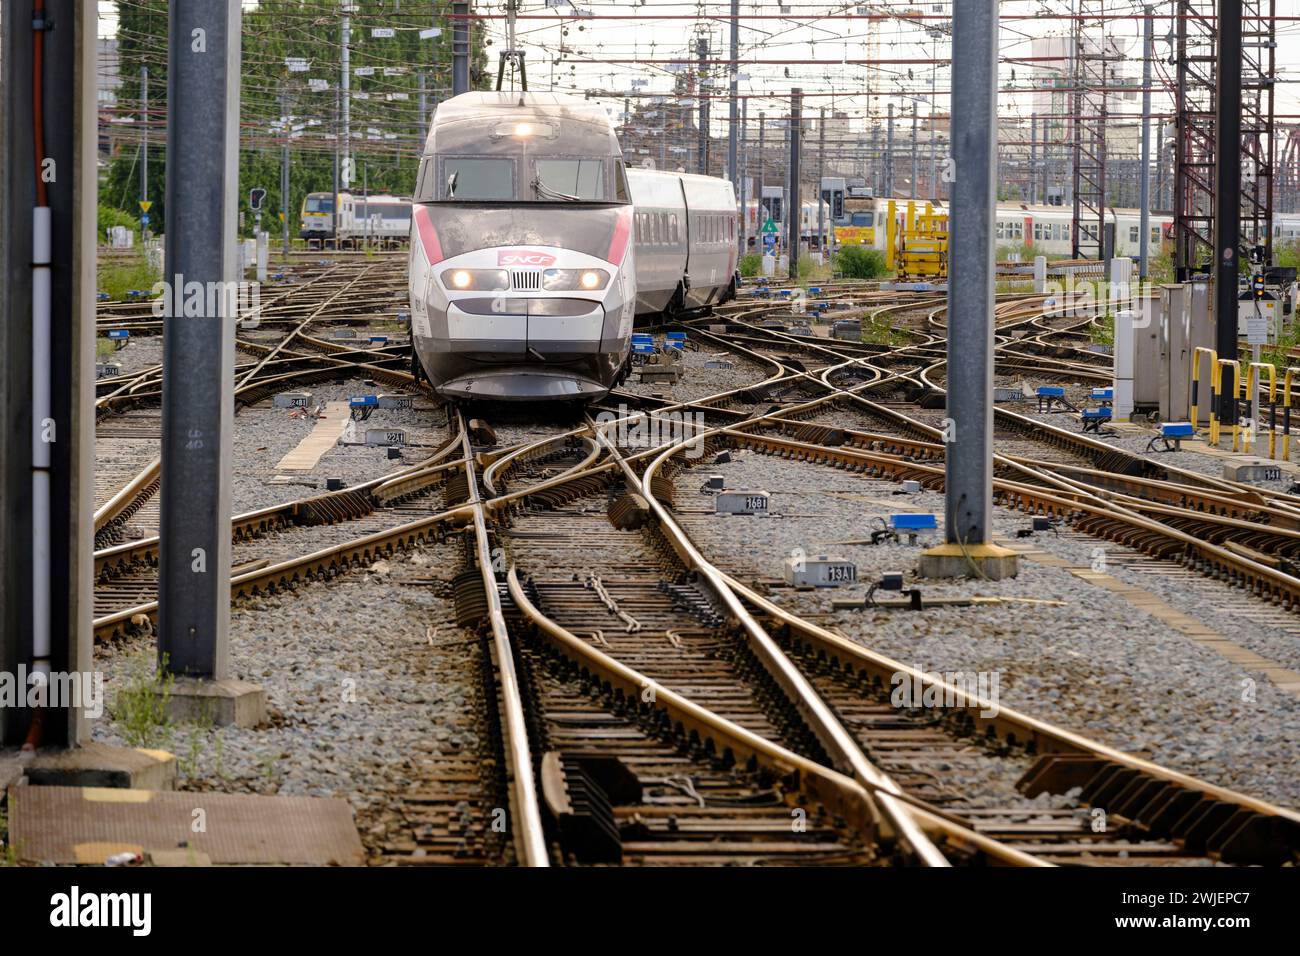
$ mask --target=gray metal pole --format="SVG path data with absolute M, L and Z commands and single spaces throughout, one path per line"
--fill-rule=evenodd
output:
M 956 79 L 952 94 L 952 154 L 955 166 L 950 220 L 947 367 L 947 415 L 951 419 L 945 453 L 946 539 L 950 544 L 981 545 L 991 542 L 994 301 L 994 250 L 992 242 L 996 198 L 995 161 L 996 146 L 997 0 L 965 0 L 954 6 L 953 39 L 953 74 Z
M 929 126 L 928 136 L 930 155 L 930 179 L 928 192 L 930 200 L 935 201 L 938 197 L 937 176 L 937 152 L 935 138 L 935 128 L 934 121 L 936 105 L 937 79 L 937 35 L 932 42 L 932 58 L 931 85 L 928 120 Z
M 1030 167 L 1029 171 L 1030 189 L 1029 202 L 1036 205 L 1038 201 L 1038 132 L 1039 128 L 1037 114 L 1033 113 L 1031 117 L 1031 137 L 1029 153 L 1030 159 Z
M 749 158 L 747 115 L 747 100 L 742 103 L 742 111 L 741 128 L 743 132 L 740 169 L 740 181 L 741 187 L 738 194 L 741 204 L 741 221 L 740 234 L 741 238 L 740 251 L 742 256 L 748 252 L 748 222 L 747 209 L 744 198 L 744 184 L 748 170 Z
M 281 95 L 281 109 L 284 127 L 283 133 L 281 183 L 282 231 L 283 254 L 287 262 L 290 251 L 289 226 L 291 215 L 291 202 L 289 188 L 289 144 L 292 128 L 291 119 L 288 112 L 287 95 L 282 88 Z
M 697 43 L 698 65 L 696 83 L 696 93 L 698 101 L 698 119 L 697 172 L 702 175 L 709 175 L 709 100 L 704 88 L 705 73 L 709 54 L 709 46 L 707 38 L 700 38 Z
M 169 19 L 166 202 L 172 227 L 166 230 L 165 268 L 173 288 L 165 305 L 164 341 L 158 652 L 162 663 L 173 673 L 220 679 L 228 676 L 231 476 L 235 322 L 230 301 L 238 273 L 235 251 L 238 175 L 241 5 L 223 0 L 194 0 L 171 6 Z M 213 291 L 200 316 L 176 312 L 185 284 L 196 282 Z M 207 52 L 195 52 L 190 43 L 199 30 L 204 31 Z
M 427 110 L 427 105 L 425 87 L 425 74 L 422 72 L 417 75 L 418 105 L 418 113 L 420 120 L 419 130 L 423 133 L 427 133 L 428 129 Z
M 334 241 L 337 249 L 337 233 L 339 208 L 340 176 L 340 91 L 336 85 L 335 92 L 334 154 L 333 173 L 333 193 L 331 223 L 331 237 Z
M 355 179 L 351 156 L 350 117 L 350 17 L 346 11 L 351 8 L 345 2 L 341 28 L 341 89 L 343 156 L 343 185 L 349 188 Z
M 760 230 L 764 223 L 763 214 L 764 205 L 765 167 L 765 113 L 760 110 L 759 119 L 759 170 L 758 193 L 756 199 L 756 218 L 757 226 Z M 756 233 L 756 247 L 758 244 L 758 237 L 761 233 Z
M 142 133 L 140 185 L 140 201 L 148 201 L 148 152 L 149 148 L 148 135 L 149 124 L 148 105 L 148 66 L 141 66 L 141 125 Z M 145 228 L 142 222 L 141 235 L 142 241 L 145 236 Z M 142 205 L 140 209 L 140 215 L 148 215 Z
M 1219 359 L 1236 359 L 1238 354 L 1238 251 L 1240 235 L 1241 129 L 1242 0 L 1217 0 L 1218 28 L 1216 109 L 1214 262 L 1216 346 Z M 1222 380 L 1220 420 L 1236 422 L 1236 398 L 1229 368 L 1225 365 Z
M 787 223 L 789 277 L 793 280 L 798 280 L 798 259 L 801 225 L 800 178 L 801 174 L 800 161 L 802 90 L 794 87 L 791 94 L 790 120 L 788 126 L 788 135 L 790 144 L 789 163 L 789 184 L 787 210 Z
M 825 178 L 825 107 L 821 107 L 819 111 L 819 165 L 817 198 L 818 196 L 818 253 L 825 259 L 825 243 L 823 197 Z
M 453 95 L 458 95 L 469 91 L 469 66 L 470 44 L 468 15 L 470 11 L 469 0 L 459 0 L 452 4 L 453 20 L 452 28 L 453 82 Z
M 742 195 L 742 186 L 738 166 L 738 120 L 739 116 L 738 93 L 739 11 L 739 0 L 731 0 L 730 15 L 730 90 L 728 156 L 728 175 L 732 182 L 734 191 L 738 198 Z
M 894 141 L 894 104 L 890 103 L 888 107 L 888 119 L 886 145 L 886 159 L 884 173 L 884 195 L 894 199 L 893 151 Z
M 917 105 L 914 100 L 913 105 L 911 153 L 911 179 L 909 195 L 913 200 L 919 199 L 918 184 L 917 180 L 918 176 L 918 124 Z
M 1144 59 L 1143 63 L 1142 128 L 1139 188 L 1140 231 L 1139 242 L 1139 278 L 1144 281 L 1148 275 L 1149 257 L 1150 207 L 1149 185 L 1150 181 L 1150 137 L 1151 81 L 1153 50 L 1153 5 L 1145 5 L 1144 10 Z

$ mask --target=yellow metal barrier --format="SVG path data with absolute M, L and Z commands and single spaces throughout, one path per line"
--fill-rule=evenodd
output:
M 1190 400 L 1190 420 L 1194 431 L 1198 426 L 1198 414 L 1200 371 L 1200 360 L 1203 354 L 1209 361 L 1208 367 L 1212 374 L 1217 370 L 1218 362 L 1216 350 L 1206 347 L 1196 347 L 1193 352 L 1191 365 Z M 1217 444 L 1219 436 L 1219 424 L 1216 405 L 1213 398 L 1218 393 L 1218 387 L 1212 377 L 1211 384 L 1212 396 L 1209 417 L 1209 444 Z
M 1283 393 L 1283 444 L 1282 459 L 1290 461 L 1291 429 L 1292 387 L 1295 375 L 1300 372 L 1300 368 L 1288 367 L 1285 372 L 1282 389 Z
M 1234 453 L 1240 450 L 1241 429 L 1238 421 L 1237 402 L 1240 396 L 1242 383 L 1240 361 L 1233 359 L 1218 359 L 1217 365 L 1212 383 L 1216 408 L 1224 408 L 1230 411 L 1231 418 L 1227 423 L 1232 439 L 1231 449 Z M 1230 402 L 1224 402 L 1222 394 L 1223 371 L 1230 367 L 1232 371 L 1232 390 Z M 1220 433 L 1224 425 L 1220 422 Z M 1211 442 L 1217 445 L 1217 440 Z
M 1275 414 L 1277 390 L 1276 368 L 1271 363 L 1251 362 L 1247 370 L 1245 397 L 1248 403 L 1249 417 L 1252 427 L 1246 429 L 1243 441 L 1243 452 L 1250 453 L 1252 441 L 1252 433 L 1257 432 L 1262 426 L 1261 403 L 1258 389 L 1260 373 L 1266 370 L 1269 384 L 1268 401 L 1270 412 L 1268 434 L 1268 458 L 1276 458 L 1276 441 Z
M 909 202 L 903 231 L 898 239 L 898 278 L 930 280 L 942 280 L 947 278 L 948 254 L 948 217 L 946 213 L 935 213 L 932 203 L 926 203 L 923 211 L 917 212 L 913 203 Z

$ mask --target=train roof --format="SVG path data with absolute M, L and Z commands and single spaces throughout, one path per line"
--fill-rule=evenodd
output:
M 581 97 L 549 92 L 513 92 L 473 91 L 450 98 L 438 104 L 432 120 L 433 127 L 450 123 L 482 119 L 493 115 L 508 116 L 524 113 L 593 124 L 608 128 L 612 125 L 604 107 Z

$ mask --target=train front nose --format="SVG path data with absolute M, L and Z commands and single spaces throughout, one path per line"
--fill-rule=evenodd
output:
M 449 360 L 463 360 L 466 367 L 453 376 L 456 380 L 472 379 L 479 394 L 489 391 L 497 397 L 550 397 L 604 390 L 612 371 L 621 363 L 630 331 L 635 293 L 628 285 L 628 271 L 592 256 L 558 248 L 482 249 L 439 263 L 425 290 L 434 350 L 444 352 Z M 461 387 L 452 380 L 443 387 L 453 393 Z

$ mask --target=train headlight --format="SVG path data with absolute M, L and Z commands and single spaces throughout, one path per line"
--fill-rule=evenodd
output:
M 457 290 L 504 290 L 509 288 L 509 273 L 504 270 L 458 269 L 444 271 L 441 276 L 444 286 Z
M 543 272 L 542 283 L 545 291 L 594 291 L 605 288 L 611 276 L 607 271 L 599 269 L 582 270 L 572 269 L 548 269 Z

